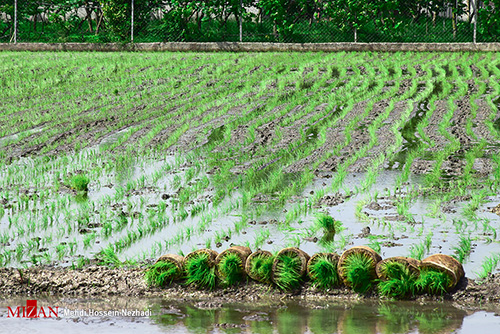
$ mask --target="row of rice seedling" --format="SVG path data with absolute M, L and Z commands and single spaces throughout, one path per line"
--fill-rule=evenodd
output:
M 340 257 L 334 253 L 318 253 L 311 257 L 298 248 L 284 248 L 275 255 L 266 251 L 258 251 L 253 254 L 248 247 L 234 246 L 219 254 L 213 250 L 205 249 L 197 250 L 184 257 L 171 254 L 161 256 L 146 272 L 145 279 L 151 285 L 166 286 L 174 281 L 184 280 L 186 285 L 193 285 L 198 288 L 213 290 L 218 285 L 223 287 L 240 284 L 248 277 L 258 282 L 266 284 L 272 283 L 281 290 L 288 291 L 299 289 L 308 278 L 314 286 L 324 290 L 337 288 L 344 285 L 360 293 L 372 292 L 376 288 L 382 296 L 402 299 L 414 297 L 419 294 L 441 295 L 454 289 L 457 284 L 465 275 L 461 263 L 449 256 L 438 254 L 432 255 L 421 261 L 403 257 L 394 257 L 383 260 L 374 250 L 365 246 L 354 247 L 345 251 Z
M 356 155 L 352 157 L 343 164 L 337 168 L 337 173 L 331 187 L 330 191 L 334 192 L 339 189 L 342 183 L 343 179 L 346 175 L 347 167 L 348 166 L 353 163 L 361 157 L 367 152 L 369 147 L 373 147 L 376 142 L 376 138 L 372 136 L 368 145 L 357 151 Z M 324 191 L 317 191 L 312 198 L 307 201 L 302 208 L 305 208 L 318 200 L 324 195 Z M 376 121 L 371 124 L 370 128 L 377 129 L 380 125 L 384 119 L 384 115 L 387 118 L 388 114 L 387 112 L 378 116 Z M 297 215 L 301 211 L 300 207 L 288 213 L 287 219 L 293 219 L 292 217 Z M 358 120 L 354 120 L 350 125 L 346 126 L 346 133 L 354 127 Z M 408 92 L 408 94 L 414 94 L 416 91 L 416 84 Z M 398 87 L 395 85 L 395 89 L 397 92 Z M 401 120 L 405 120 L 405 118 L 401 116 Z M 391 96 L 392 94 L 392 90 L 388 95 Z M 334 155 L 335 151 L 329 153 Z M 345 135 L 349 138 L 349 134 Z M 385 111 L 391 111 L 389 109 Z

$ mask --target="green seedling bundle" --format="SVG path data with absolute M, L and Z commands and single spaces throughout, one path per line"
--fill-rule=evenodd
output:
M 432 255 L 421 261 L 405 257 L 393 257 L 382 260 L 378 254 L 368 247 L 359 246 L 348 249 L 340 257 L 334 253 L 316 253 L 312 257 L 298 248 L 284 248 L 274 256 L 270 252 L 259 250 L 253 253 L 248 247 L 234 246 L 217 255 L 215 251 L 204 249 L 192 252 L 184 258 L 178 255 L 168 254 L 159 258 L 157 262 L 149 267 L 145 273 L 145 279 L 148 284 L 165 287 L 176 280 L 203 289 L 213 290 L 218 286 L 222 288 L 237 284 L 244 284 L 243 278 L 248 277 L 257 282 L 274 286 L 283 291 L 293 291 L 301 288 L 309 279 L 313 287 L 322 291 L 346 287 L 362 294 L 378 292 L 381 297 L 400 299 L 410 299 L 420 294 L 442 295 L 451 291 L 465 275 L 460 263 L 451 257 L 441 254 Z

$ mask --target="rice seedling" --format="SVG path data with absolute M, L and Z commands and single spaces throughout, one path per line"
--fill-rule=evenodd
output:
M 373 277 L 372 273 L 374 266 L 373 260 L 365 254 L 361 253 L 355 253 L 351 254 L 345 259 L 344 268 L 346 275 L 346 279 L 350 284 L 355 292 L 365 293 L 372 289 L 373 285 Z
M 299 257 L 294 254 L 282 254 L 277 256 L 274 260 L 276 264 L 273 274 L 273 280 L 276 285 L 281 289 L 286 291 L 296 289 L 300 287 L 302 281 L 301 272 L 301 261 Z
M 110 246 L 108 246 L 100 251 L 97 255 L 96 253 L 96 259 L 103 265 L 105 265 L 111 267 L 119 267 L 123 264 L 122 263 L 119 259 L 114 249 Z
M 209 255 L 205 253 L 200 253 L 186 259 L 185 263 L 186 275 L 186 285 L 194 285 L 199 288 L 203 288 L 213 290 L 216 285 L 216 281 L 215 266 L 210 262 Z
M 336 261 L 332 261 L 332 258 L 327 255 L 328 254 L 323 254 L 311 259 L 308 265 L 308 272 L 313 282 L 313 285 L 321 289 L 329 289 L 338 286 L 340 283 L 340 279 L 337 272 L 337 265 Z
M 469 256 L 472 251 L 472 240 L 470 236 L 466 237 L 462 236 L 460 236 L 460 238 L 458 246 L 453 247 L 453 249 L 455 253 L 454 257 L 461 263 L 463 263 L 465 259 Z
M 173 280 L 179 276 L 178 268 L 173 262 L 158 261 L 158 262 L 150 266 L 147 271 L 145 275 L 146 282 L 150 285 L 154 285 L 162 287 L 166 285 L 171 283 Z
M 247 270 L 250 277 L 256 279 L 260 282 L 266 283 L 270 283 L 272 278 L 272 273 L 274 258 L 272 255 L 261 253 L 251 258 L 247 266 Z
M 432 295 L 442 295 L 446 293 L 452 281 L 450 277 L 447 273 L 431 268 L 424 268 L 420 270 L 420 277 L 416 280 L 415 285 L 419 293 L 428 293 Z
M 219 271 L 222 283 L 224 285 L 228 286 L 233 285 L 239 282 L 243 279 L 244 275 L 244 265 L 240 256 L 236 253 L 228 253 L 220 260 L 217 266 L 217 270 Z
M 334 234 L 341 229 L 342 224 L 338 221 L 337 221 L 332 217 L 326 214 L 322 213 L 318 214 L 317 214 L 315 223 L 317 227 L 323 229 L 324 234 Z
M 500 253 L 495 253 L 485 258 L 481 264 L 481 270 L 476 273 L 478 278 L 480 279 L 484 279 L 496 269 L 500 264 Z
M 90 179 L 85 175 L 81 174 L 76 174 L 71 177 L 70 182 L 71 188 L 76 190 L 80 192 L 84 192 L 88 191 L 88 184 L 90 183 Z
M 427 251 L 427 248 L 425 242 L 423 242 L 423 243 L 411 245 L 409 251 L 409 257 L 414 258 L 420 260 L 422 260 Z
M 404 264 L 396 262 L 385 262 L 380 266 L 380 270 L 387 279 L 385 280 L 381 280 L 378 284 L 378 290 L 381 295 L 398 299 L 402 299 L 409 298 L 414 296 L 417 288 L 416 283 L 418 276 L 414 273 Z

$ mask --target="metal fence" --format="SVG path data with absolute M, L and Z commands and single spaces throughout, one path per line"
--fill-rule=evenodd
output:
M 66 42 L 180 42 L 213 42 L 230 41 L 253 42 L 302 42 L 306 43 L 333 42 L 500 42 L 500 0 L 443 0 L 435 1 L 413 0 L 259 0 L 105 0 L 0 0 L 0 42 L 43 42 L 47 43 Z

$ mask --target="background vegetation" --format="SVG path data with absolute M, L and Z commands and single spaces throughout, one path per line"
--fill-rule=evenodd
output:
M 477 42 L 499 41 L 500 36 L 500 0 L 476 1 L 459 1 L 451 0 L 435 1 L 417 0 L 413 1 L 401 0 L 369 1 L 346 0 L 145 0 L 134 0 L 134 42 L 199 41 L 240 41 L 240 20 L 242 27 L 242 40 L 248 42 L 399 42 L 473 42 L 473 23 L 477 13 Z M 29 42 L 129 42 L 131 38 L 131 0 L 32 0 L 18 2 L 18 41 Z M 14 0 L 0 0 L 0 41 L 7 42 L 12 40 L 14 25 Z

